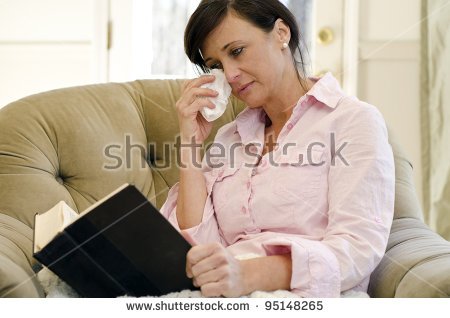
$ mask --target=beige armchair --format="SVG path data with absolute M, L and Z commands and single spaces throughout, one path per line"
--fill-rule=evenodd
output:
M 178 122 L 174 107 L 180 92 L 181 81 L 161 80 L 145 80 L 126 83 L 113 83 L 61 89 L 30 96 L 10 104 L 0 110 L 0 295 L 4 297 L 44 297 L 44 292 L 34 274 L 40 268 L 32 256 L 32 247 L 34 215 L 45 211 L 63 199 L 76 211 L 83 210 L 125 182 L 132 183 L 159 207 L 164 203 L 169 188 L 177 181 L 178 171 L 175 162 L 176 147 L 171 147 L 178 132 Z M 392 142 L 395 155 L 397 184 L 396 188 L 395 217 L 386 254 L 379 266 L 372 274 L 369 291 L 372 297 L 448 297 L 450 293 L 450 244 L 433 232 L 424 224 L 412 181 L 412 167 L 399 149 L 398 143 Z M 221 125 L 234 119 L 237 114 L 244 106 L 233 99 L 225 115 L 216 124 L 212 137 Z

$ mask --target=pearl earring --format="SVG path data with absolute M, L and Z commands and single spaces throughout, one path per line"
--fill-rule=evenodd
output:
M 286 49 L 288 47 L 288 43 L 284 42 L 282 46 L 283 49 Z

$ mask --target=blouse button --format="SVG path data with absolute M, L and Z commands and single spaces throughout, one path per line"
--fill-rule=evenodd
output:
M 243 214 L 246 214 L 247 210 L 245 207 L 242 207 L 241 210 Z
M 257 172 L 256 173 L 256 168 L 253 168 L 252 171 L 251 175 L 254 176 L 255 176 Z
M 291 123 L 290 123 L 287 125 L 287 129 L 290 130 L 293 128 L 293 124 Z

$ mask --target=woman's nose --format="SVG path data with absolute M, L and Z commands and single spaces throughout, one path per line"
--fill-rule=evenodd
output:
M 239 80 L 241 72 L 240 72 L 238 68 L 230 66 L 222 66 L 224 67 L 224 71 L 227 81 L 231 84 L 235 83 Z

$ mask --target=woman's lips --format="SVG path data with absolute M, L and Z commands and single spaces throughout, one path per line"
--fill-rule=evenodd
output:
M 239 88 L 238 94 L 241 95 L 245 94 L 250 91 L 251 87 L 252 87 L 254 82 L 249 82 L 251 83 L 246 84 Z

